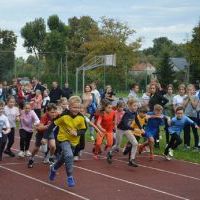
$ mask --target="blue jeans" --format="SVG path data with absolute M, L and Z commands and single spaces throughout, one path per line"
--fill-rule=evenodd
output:
M 70 142 L 69 141 L 59 142 L 59 146 L 61 149 L 61 153 L 58 158 L 58 159 L 54 165 L 54 169 L 57 170 L 65 163 L 65 165 L 67 176 L 71 176 L 73 172 L 73 152 L 74 148 L 72 147 Z

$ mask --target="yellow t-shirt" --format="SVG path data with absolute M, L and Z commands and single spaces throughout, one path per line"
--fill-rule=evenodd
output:
M 133 133 L 135 136 L 140 136 L 141 138 L 142 132 L 139 128 L 135 121 L 136 120 L 134 120 L 131 125 L 132 128 L 134 128 Z M 142 118 L 138 115 L 137 116 L 138 120 L 142 128 L 146 123 L 147 119 L 146 117 Z
M 77 131 L 79 130 L 86 129 L 86 126 L 84 117 L 80 114 L 79 114 L 75 116 L 71 116 L 70 114 L 66 114 L 62 116 L 61 117 L 54 121 L 54 124 L 59 127 L 59 129 L 58 133 L 57 138 L 59 142 L 66 141 L 70 141 L 73 146 L 75 146 L 79 143 L 80 137 L 81 136 L 75 136 L 70 134 L 69 131 L 69 130 L 73 130 Z

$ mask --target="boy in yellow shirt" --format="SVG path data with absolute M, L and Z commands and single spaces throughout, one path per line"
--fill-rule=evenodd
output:
M 65 114 L 61 116 L 57 119 L 54 122 L 54 128 L 52 125 L 50 130 L 47 131 L 52 131 L 55 127 L 56 125 L 59 129 L 57 139 L 59 143 L 59 147 L 61 148 L 61 154 L 58 159 L 50 168 L 49 178 L 52 182 L 55 178 L 56 176 L 56 171 L 65 163 L 66 170 L 67 176 L 67 183 L 69 187 L 71 187 L 75 186 L 75 182 L 73 176 L 72 177 L 73 171 L 73 153 L 74 149 L 79 142 L 81 134 L 85 134 L 86 130 L 86 125 L 84 117 L 80 112 L 81 101 L 80 97 L 76 96 L 73 96 L 69 98 L 69 111 L 65 112 Z

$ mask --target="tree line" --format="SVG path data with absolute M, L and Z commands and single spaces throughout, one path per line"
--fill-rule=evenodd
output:
M 200 23 L 193 28 L 192 35 L 192 39 L 182 44 L 177 44 L 166 37 L 160 37 L 153 40 L 153 47 L 142 50 L 140 48 L 142 44 L 142 39 L 135 36 L 136 31 L 123 22 L 109 18 L 103 17 L 97 22 L 89 16 L 75 17 L 69 18 L 65 23 L 56 15 L 52 15 L 47 19 L 47 23 L 43 18 L 38 18 L 25 24 L 21 29 L 21 35 L 24 40 L 23 45 L 28 53 L 32 54 L 25 60 L 22 58 L 14 58 L 14 53 L 16 46 L 17 38 L 13 31 L 0 29 L 0 77 L 1 80 L 10 78 L 14 73 L 18 76 L 35 76 L 48 83 L 55 79 L 59 80 L 62 74 L 64 81 L 66 77 L 65 69 L 67 69 L 70 84 L 74 86 L 75 80 L 75 73 L 76 69 L 93 57 L 108 54 L 116 54 L 117 60 L 117 66 L 114 68 L 106 68 L 106 78 L 109 84 L 115 85 L 116 89 L 124 89 L 127 84 L 133 82 L 132 77 L 127 75 L 132 66 L 138 62 L 142 61 L 149 62 L 157 67 L 157 75 L 160 82 L 164 84 L 171 83 L 177 75 L 168 61 L 170 57 L 185 57 L 190 64 L 190 81 L 194 82 L 199 79 L 198 75 L 200 70 L 200 54 L 197 53 L 200 51 Z M 103 85 L 103 76 L 105 76 L 103 67 L 86 73 L 87 81 L 98 81 L 100 85 Z

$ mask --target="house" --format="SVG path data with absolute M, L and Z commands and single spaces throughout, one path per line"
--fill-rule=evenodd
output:
M 170 61 L 172 65 L 175 72 L 183 71 L 187 72 L 188 68 L 189 68 L 189 64 L 186 59 L 182 57 L 175 58 L 171 57 L 173 58 L 170 58 Z
M 156 71 L 156 69 L 151 63 L 147 62 L 144 62 L 142 61 L 133 66 L 129 72 L 131 74 L 135 75 L 139 74 L 144 73 L 150 76 L 154 76 Z

